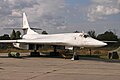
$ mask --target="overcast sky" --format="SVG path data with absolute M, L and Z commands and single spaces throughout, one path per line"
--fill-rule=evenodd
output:
M 0 35 L 2 35 L 7 32 L 7 33 L 11 32 L 9 30 L 5 30 L 2 28 L 7 27 L 21 27 L 22 25 L 22 13 L 24 12 L 26 13 L 31 27 L 37 27 L 47 31 L 49 33 L 55 33 L 72 32 L 76 31 L 76 30 L 81 32 L 84 31 L 86 32 L 91 30 L 95 30 L 97 34 L 98 33 L 103 33 L 107 30 L 113 30 L 119 37 L 120 35 L 120 0 L 0 0 Z

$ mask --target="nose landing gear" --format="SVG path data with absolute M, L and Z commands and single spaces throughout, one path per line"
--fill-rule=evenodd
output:
M 77 55 L 76 50 L 78 48 L 74 47 L 73 48 L 73 58 L 72 56 L 71 60 L 79 60 L 79 55 Z

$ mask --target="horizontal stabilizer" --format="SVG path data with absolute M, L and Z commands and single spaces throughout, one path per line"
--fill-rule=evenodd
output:
M 23 28 L 16 28 L 10 27 L 12 28 L 4 28 L 4 30 L 14 30 L 12 29 L 17 30 L 22 30 Z M 37 28 L 31 28 L 29 29 L 36 30 L 41 30 L 43 29 Z M 24 28 L 24 29 L 25 29 L 26 28 Z

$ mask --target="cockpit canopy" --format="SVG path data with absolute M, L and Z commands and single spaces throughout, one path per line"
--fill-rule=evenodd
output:
M 80 34 L 80 36 L 86 38 L 90 37 L 87 33 L 84 33 Z
M 87 34 L 83 36 L 85 37 L 83 38 L 91 37 Z

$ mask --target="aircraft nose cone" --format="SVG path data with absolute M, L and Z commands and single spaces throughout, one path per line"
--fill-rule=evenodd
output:
M 101 46 L 106 46 L 108 44 L 103 42 L 102 41 Z
M 108 45 L 106 44 L 108 43 L 105 43 L 101 41 L 97 41 L 96 44 L 100 47 Z
M 86 42 L 86 47 L 102 47 L 107 45 L 108 44 L 101 41 L 94 39 L 90 38 L 89 37 L 88 40 L 86 40 L 85 44 Z
M 101 41 L 96 40 L 96 41 L 93 42 L 94 47 L 102 47 L 107 45 L 108 44 Z

